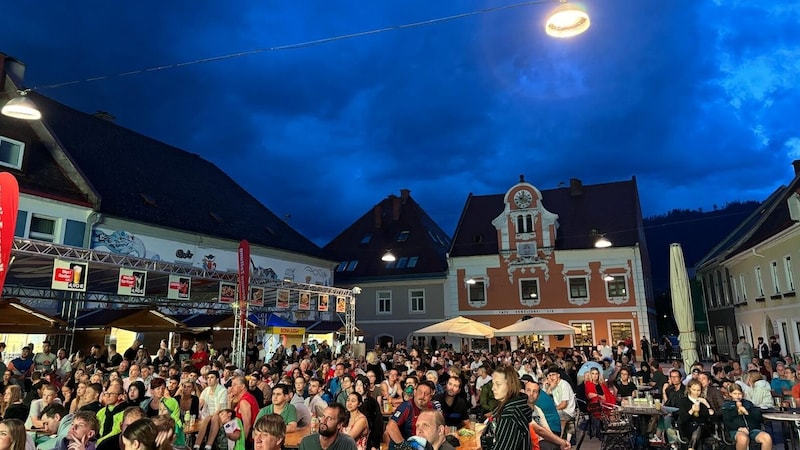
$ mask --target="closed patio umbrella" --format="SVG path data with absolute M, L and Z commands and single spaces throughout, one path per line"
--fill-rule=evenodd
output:
M 688 367 L 699 359 L 696 348 L 697 342 L 693 313 L 693 309 L 690 286 L 681 245 L 673 242 L 670 246 L 670 284 L 674 317 L 679 331 L 679 338 L 684 367 Z

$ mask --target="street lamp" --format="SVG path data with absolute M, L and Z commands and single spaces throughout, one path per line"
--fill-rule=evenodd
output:
M 545 30 L 547 34 L 553 37 L 566 38 L 575 36 L 584 32 L 590 27 L 590 19 L 587 12 L 579 6 L 567 3 L 567 0 L 560 0 L 561 4 L 550 13 L 545 24 Z
M 3 115 L 14 118 L 25 120 L 38 120 L 42 117 L 41 113 L 33 102 L 27 95 L 27 91 L 21 90 L 17 91 L 19 96 L 13 98 L 6 103 L 0 111 Z

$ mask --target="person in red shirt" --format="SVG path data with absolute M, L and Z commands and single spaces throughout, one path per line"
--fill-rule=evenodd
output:
M 206 344 L 203 342 L 197 342 L 195 352 L 192 354 L 191 359 L 193 364 L 197 370 L 201 370 L 205 366 L 209 364 L 209 355 L 206 349 Z
M 229 396 L 230 402 L 234 409 L 237 418 L 241 419 L 243 427 L 242 431 L 247 440 L 251 440 L 250 432 L 260 408 L 254 396 L 247 390 L 247 382 L 243 376 L 237 375 L 232 380 L 229 390 Z

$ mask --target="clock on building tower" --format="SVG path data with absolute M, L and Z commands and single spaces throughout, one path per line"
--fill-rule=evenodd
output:
M 519 208 L 527 208 L 531 204 L 532 200 L 532 196 L 529 191 L 525 190 L 519 190 L 514 196 L 514 201 L 515 205 Z

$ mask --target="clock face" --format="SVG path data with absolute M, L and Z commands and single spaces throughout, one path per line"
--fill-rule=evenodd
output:
M 524 190 L 520 190 L 515 194 L 514 198 L 514 202 L 517 207 L 522 208 L 526 208 L 530 205 L 532 201 L 532 197 L 529 191 Z

